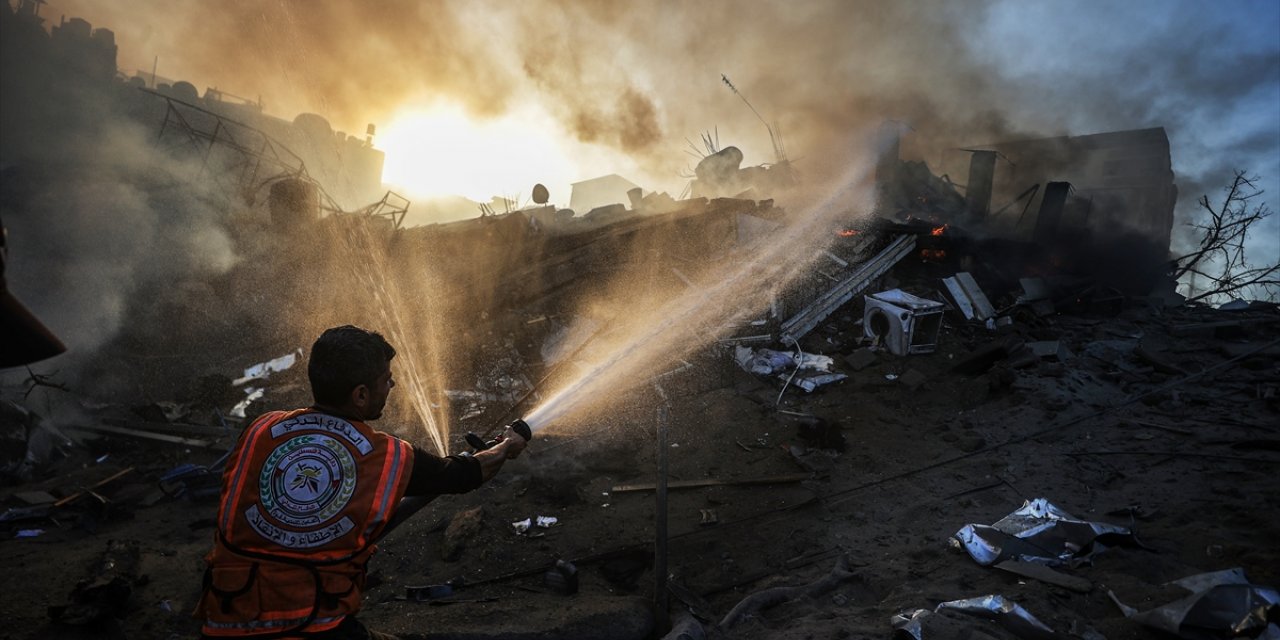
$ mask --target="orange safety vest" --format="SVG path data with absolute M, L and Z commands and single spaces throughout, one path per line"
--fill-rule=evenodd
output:
M 214 548 L 206 557 L 205 589 L 195 615 L 204 620 L 203 633 L 208 636 L 280 636 L 331 629 L 360 608 L 367 564 L 377 540 L 406 492 L 413 463 L 413 449 L 407 442 L 375 430 L 365 424 L 305 409 L 264 414 L 245 430 L 227 462 L 223 477 Z

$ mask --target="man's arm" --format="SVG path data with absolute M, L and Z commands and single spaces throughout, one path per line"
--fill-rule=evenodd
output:
M 414 464 L 406 496 L 434 495 L 445 493 L 464 493 L 475 489 L 495 475 L 506 460 L 518 457 L 528 442 L 508 427 L 500 437 L 499 443 L 489 449 L 467 456 L 456 455 L 443 458 L 414 446 Z
M 421 496 L 445 494 L 456 494 L 468 492 L 480 486 L 484 482 L 479 461 L 467 456 L 451 456 L 442 458 L 417 446 L 413 447 L 414 462 L 405 496 Z

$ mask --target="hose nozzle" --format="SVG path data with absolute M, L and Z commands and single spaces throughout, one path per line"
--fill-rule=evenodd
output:
M 499 440 L 495 439 L 486 442 L 482 437 L 472 432 L 468 432 L 464 437 L 466 441 L 471 447 L 477 451 L 483 451 L 489 449 L 498 444 Z M 517 419 L 508 425 L 513 431 L 527 442 L 532 439 L 531 427 L 522 419 Z

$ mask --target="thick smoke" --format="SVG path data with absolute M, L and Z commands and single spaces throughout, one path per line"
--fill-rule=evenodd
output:
M 0 216 L 8 230 L 9 254 L 6 275 L 10 289 L 68 345 L 68 354 L 46 364 L 67 371 L 72 360 L 79 364 L 117 336 L 126 322 L 146 322 L 139 334 L 168 335 L 183 319 L 170 314 L 179 298 L 200 295 L 198 281 L 225 271 L 237 261 L 234 244 L 224 226 L 229 210 L 226 196 L 206 180 L 194 179 L 202 168 L 198 158 L 178 158 L 156 142 L 156 129 L 129 117 L 121 86 L 103 74 L 70 72 L 56 61 L 59 53 L 40 32 L 22 28 L 6 14 L 3 48 L 3 115 L 0 119 Z M 133 305 L 145 295 L 151 312 L 139 315 Z
M 122 69 L 157 69 L 158 75 L 264 100 L 268 111 L 288 118 L 301 111 L 324 113 L 338 129 L 362 132 L 365 122 L 386 122 L 408 104 L 438 100 L 461 104 L 477 117 L 497 116 L 526 101 L 541 104 L 571 136 L 627 155 L 668 184 L 646 185 L 677 190 L 685 139 L 716 127 L 723 142 L 747 150 L 746 164 L 774 161 L 765 125 L 719 79 L 723 72 L 778 132 L 807 184 L 834 193 L 849 166 L 866 155 L 866 134 L 889 118 L 911 126 L 902 153 L 936 163 L 939 150 L 1001 140 L 1164 125 L 1170 133 L 1185 218 L 1198 194 L 1230 181 L 1230 169 L 1241 165 L 1265 176 L 1264 188 L 1275 191 L 1280 129 L 1273 114 L 1262 129 L 1222 130 L 1249 115 L 1241 104 L 1280 104 L 1277 46 L 1221 48 L 1250 26 L 1230 27 L 1199 4 L 1056 4 L 846 1 L 808 2 L 534 2 L 502 3 L 389 1 L 373 3 L 228 0 L 216 3 L 174 3 L 152 0 L 124 3 L 57 0 L 41 8 L 45 18 L 80 16 L 116 32 Z M 40 147 L 47 158 L 79 158 L 90 171 L 69 177 L 58 190 L 5 198 L 5 220 L 13 232 L 15 288 L 33 304 L 67 287 L 93 300 L 90 311 L 48 321 L 74 342 L 110 335 L 123 293 L 156 275 L 221 268 L 232 260 L 216 216 L 205 214 L 202 196 L 176 189 L 162 178 L 134 179 L 171 163 L 153 158 L 140 133 L 107 121 L 78 129 L 65 150 L 55 140 L 32 142 L 12 121 L 14 91 L 6 90 L 5 170 L 15 167 L 14 152 Z M 1264 3 L 1235 7 L 1238 14 L 1274 18 L 1274 8 Z M 1084 52 L 1076 66 L 1055 65 L 1054 51 Z M 35 73 L 6 56 L 5 76 Z M 105 152 L 107 137 L 133 151 L 126 155 Z M 1274 254 L 1275 225 L 1259 231 Z M 1126 25 L 1150 23 L 1140 31 L 1120 31 Z M 60 215 L 66 224 L 45 224 Z
M 368 6 L 345 3 L 236 2 L 185 6 L 175 13 L 169 5 L 143 3 L 108 9 L 98 4 L 63 1 L 58 8 L 116 29 L 125 66 L 147 68 L 153 54 L 160 56 L 160 74 L 261 98 L 276 112 L 320 111 L 348 131 L 389 117 L 407 101 L 435 98 L 461 103 L 478 115 L 499 114 L 515 101 L 538 100 L 561 119 L 565 129 L 582 139 L 643 156 L 667 173 L 684 137 L 717 126 L 730 137 L 748 139 L 764 161 L 772 161 L 764 126 L 719 80 L 725 72 L 772 124 L 777 122 L 792 149 L 802 150 L 814 170 L 824 175 L 831 161 L 847 154 L 850 132 L 890 117 L 908 121 L 920 132 L 1008 135 L 1008 120 L 995 112 L 1006 110 L 1011 87 L 1002 87 L 995 69 L 972 58 L 961 34 L 982 16 L 982 9 L 959 10 L 941 2 L 903 6 L 874 2 L 831 2 L 805 5 L 725 2 L 687 3 L 517 3 L 492 5 L 390 2 Z
M 855 149 L 858 132 L 892 117 L 914 128 L 904 154 L 933 154 L 944 148 L 1016 138 L 1166 126 L 1175 144 L 1174 159 L 1199 151 L 1210 130 L 1233 118 L 1242 98 L 1277 89 L 1276 46 L 1223 48 L 1244 33 L 1217 10 L 1193 3 L 1116 5 L 1103 3 L 887 2 L 834 0 L 826 2 L 617 2 L 423 3 L 401 0 L 374 3 L 231 1 L 174 5 L 156 0 L 107 6 L 87 0 L 58 0 L 47 13 L 81 15 L 115 29 L 123 51 L 122 67 L 148 68 L 158 54 L 160 74 L 261 98 L 274 113 L 321 112 L 349 132 L 390 118 L 408 102 L 438 100 L 460 103 L 479 116 L 500 114 L 519 102 L 536 101 L 560 119 L 563 130 L 583 141 L 610 147 L 644 163 L 652 178 L 676 181 L 684 140 L 717 126 L 724 141 L 747 150 L 747 164 L 774 161 L 765 127 L 719 80 L 724 72 L 779 132 L 811 185 L 837 178 Z M 1214 150 L 1237 164 L 1253 161 L 1259 144 L 1274 155 L 1280 130 L 1238 134 Z M 1231 173 L 1187 163 L 1175 168 L 1193 183 L 1224 184 Z M 1275 16 L 1264 4 L 1234 7 L 1240 15 Z
M 76 352 L 90 352 L 114 336 L 125 319 L 132 294 L 158 285 L 181 286 L 186 279 L 225 271 L 236 261 L 231 240 L 219 224 L 223 217 L 215 199 L 173 174 L 173 161 L 159 152 L 139 126 L 112 122 L 94 135 L 83 139 L 78 155 L 62 157 L 48 172 L 19 170 L 7 172 L 5 181 L 23 190 L 23 182 L 36 188 L 20 197 L 3 199 L 3 218 L 11 233 L 13 289 Z

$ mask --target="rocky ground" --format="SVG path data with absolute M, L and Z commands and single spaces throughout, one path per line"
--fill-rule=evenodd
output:
M 1168 638 L 1125 618 L 1108 593 L 1141 610 L 1181 595 L 1164 583 L 1192 574 L 1240 566 L 1255 585 L 1280 585 L 1280 431 L 1278 413 L 1280 315 L 1270 305 L 1235 311 L 1187 307 L 1159 311 L 1132 303 L 1117 315 L 1083 312 L 1024 318 L 995 331 L 947 319 L 935 353 L 903 357 L 861 351 L 853 316 L 841 316 L 808 337 L 804 349 L 829 355 L 849 378 L 807 394 L 755 376 L 738 369 L 728 348 L 706 350 L 662 384 L 671 405 L 667 455 L 671 482 L 711 481 L 713 485 L 669 490 L 669 617 L 691 610 L 715 638 L 888 638 L 892 615 L 958 599 L 999 593 L 1021 605 L 1062 637 Z M 658 634 L 654 606 L 655 493 L 614 489 L 656 480 L 658 395 L 641 390 L 603 419 L 550 426 L 492 482 L 470 495 L 441 497 L 386 539 L 373 562 L 364 618 L 372 627 L 414 638 L 647 638 Z M 200 590 L 201 558 L 212 538 L 213 501 L 171 496 L 180 486 L 159 479 L 181 463 L 211 464 L 226 450 L 227 438 L 206 449 L 114 436 L 86 440 L 29 482 L 3 488 L 5 509 L 40 501 L 30 491 L 62 499 L 128 468 L 132 471 L 36 519 L 5 522 L 0 550 L 5 596 L 0 606 L 4 638 L 186 638 L 198 635 L 189 613 Z M 949 542 L 968 523 L 992 524 L 1031 499 L 1043 497 L 1078 518 L 1132 527 L 1137 544 L 1110 548 L 1049 578 L 1072 588 L 981 566 Z M 926 622 L 925 638 L 1018 638 L 993 621 L 946 612 Z M 714 628 L 743 598 L 771 587 L 811 585 L 821 587 Z M 558 559 L 574 563 L 578 588 L 572 595 L 559 594 L 544 574 Z M 452 596 L 418 602 L 407 588 L 453 581 Z M 518 535 L 510 523 L 540 516 L 555 517 L 556 525 Z M 1058 340 L 1063 350 L 1047 357 L 1029 355 L 1021 343 Z M 7 389 L 5 398 L 22 403 L 23 388 Z M 41 387 L 31 397 L 62 392 Z

